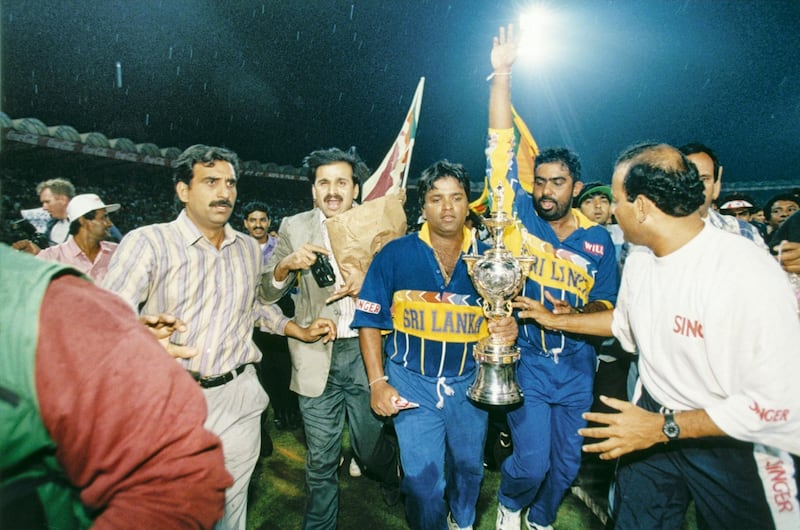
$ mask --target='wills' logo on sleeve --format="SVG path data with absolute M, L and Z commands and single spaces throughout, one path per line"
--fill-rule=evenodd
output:
M 598 256 L 602 257 L 604 254 L 604 245 L 597 243 L 593 243 L 586 241 L 584 243 L 584 250 L 589 253 Z

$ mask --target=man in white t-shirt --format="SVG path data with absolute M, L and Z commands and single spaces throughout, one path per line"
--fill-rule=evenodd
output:
M 618 159 L 612 181 L 615 215 L 629 242 L 649 248 L 634 252 L 627 258 L 616 308 L 612 311 L 580 315 L 546 311 L 538 302 L 520 297 L 514 304 L 521 309 L 520 318 L 534 318 L 544 326 L 574 332 L 617 337 L 626 350 L 639 350 L 640 385 L 632 403 L 603 397 L 605 403 L 620 412 L 612 414 L 587 413 L 584 418 L 607 426 L 579 430 L 580 435 L 604 440 L 583 448 L 605 459 L 622 458 L 618 470 L 613 515 L 616 528 L 648 528 L 679 527 L 690 499 L 695 501 L 698 521 L 711 528 L 800 528 L 800 514 L 791 453 L 800 453 L 800 388 L 795 381 L 800 369 L 800 328 L 785 274 L 770 256 L 742 238 L 705 225 L 697 209 L 703 202 L 703 188 L 695 168 L 680 151 L 666 145 L 649 144 L 630 148 Z

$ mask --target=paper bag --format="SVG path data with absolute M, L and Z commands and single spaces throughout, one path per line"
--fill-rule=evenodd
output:
M 396 195 L 389 195 L 367 202 L 325 220 L 334 256 L 345 281 L 354 272 L 359 272 L 363 278 L 375 254 L 389 242 L 404 235 L 407 230 L 407 222 L 401 199 Z

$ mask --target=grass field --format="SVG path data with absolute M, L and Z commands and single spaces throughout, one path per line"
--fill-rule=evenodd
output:
M 272 456 L 261 459 L 252 479 L 248 515 L 248 530 L 292 530 L 301 528 L 304 505 L 304 468 L 305 450 L 301 431 L 276 431 L 271 432 L 275 448 Z M 340 507 L 338 529 L 343 530 L 393 530 L 407 529 L 402 502 L 389 506 L 384 502 L 379 484 L 365 477 L 351 478 L 347 471 L 347 459 L 340 474 Z M 553 528 L 599 530 L 604 527 L 599 519 L 574 495 L 568 494 L 561 506 Z M 494 530 L 497 502 L 496 497 L 500 476 L 498 471 L 486 471 L 477 509 L 478 518 L 474 527 L 477 530 Z

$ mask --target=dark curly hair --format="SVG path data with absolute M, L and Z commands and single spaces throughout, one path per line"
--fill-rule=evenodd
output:
M 679 150 L 666 144 L 644 143 L 627 148 L 617 159 L 615 166 L 628 165 L 623 184 L 627 200 L 632 202 L 639 194 L 651 199 L 662 212 L 673 217 L 684 217 L 693 213 L 704 203 L 704 186 L 698 175 L 696 167 Z
M 369 169 L 357 153 L 355 147 L 350 147 L 346 152 L 338 148 L 332 148 L 313 151 L 303 159 L 303 167 L 307 173 L 307 177 L 313 186 L 316 180 L 316 171 L 319 167 L 338 162 L 343 162 L 347 163 L 351 166 L 353 174 L 353 184 L 358 185 L 369 176 Z
M 692 142 L 679 147 L 678 149 L 685 155 L 689 155 L 701 153 L 706 154 L 711 160 L 713 164 L 713 178 L 714 182 L 718 182 L 720 175 L 720 166 L 718 158 L 715 152 L 707 146 L 698 142 Z
M 424 208 L 426 194 L 432 188 L 434 183 L 441 178 L 450 177 L 457 179 L 462 186 L 468 199 L 470 195 L 470 180 L 467 172 L 463 165 L 456 163 L 452 163 L 445 159 L 436 162 L 423 171 L 417 183 L 418 197 L 420 208 Z
M 265 213 L 268 219 L 270 215 L 268 207 L 265 202 L 259 201 L 252 201 L 244 205 L 242 212 L 243 218 L 246 219 L 251 214 L 256 211 L 260 211 Z
M 240 171 L 238 155 L 231 150 L 225 148 L 208 146 L 201 144 L 196 144 L 188 148 L 176 159 L 173 177 L 174 185 L 181 181 L 190 186 L 193 175 L 193 168 L 195 164 L 200 163 L 208 166 L 212 165 L 217 161 L 227 161 L 233 166 L 236 178 L 240 178 Z
M 534 170 L 543 164 L 552 163 L 561 163 L 567 167 L 574 182 L 581 181 L 581 164 L 578 155 L 572 151 L 566 148 L 546 148 L 537 155 L 534 160 Z

